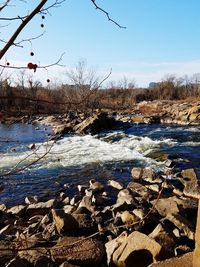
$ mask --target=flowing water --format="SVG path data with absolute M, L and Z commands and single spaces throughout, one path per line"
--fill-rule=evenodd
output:
M 98 135 L 93 136 L 89 135 L 82 136 L 74 135 L 68 135 L 57 141 L 48 141 L 48 137 L 51 131 L 43 126 L 34 125 L 16 124 L 8 126 L 1 124 L 0 129 L 0 183 L 4 186 L 4 190 L 0 192 L 0 202 L 10 205 L 23 202 L 25 197 L 31 195 L 39 195 L 44 197 L 48 197 L 59 191 L 65 184 L 86 184 L 90 178 L 95 178 L 104 182 L 108 179 L 114 178 L 126 184 L 130 181 L 131 177 L 130 171 L 133 166 L 141 166 L 152 167 L 160 172 L 164 167 L 163 160 L 166 154 L 170 155 L 176 162 L 176 166 L 180 169 L 194 167 L 200 174 L 200 127 L 196 126 L 175 126 L 153 125 L 133 125 L 131 128 L 121 131 L 104 132 Z M 36 143 L 36 149 L 32 150 L 27 147 L 32 143 Z

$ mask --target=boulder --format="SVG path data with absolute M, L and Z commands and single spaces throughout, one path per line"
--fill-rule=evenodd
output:
M 180 181 L 183 183 L 184 187 L 183 194 L 190 197 L 194 198 L 194 197 L 198 199 L 200 195 L 200 190 L 199 181 L 196 173 L 194 169 L 186 169 L 181 172 L 181 176 Z
M 147 266 L 156 260 L 159 256 L 159 255 L 161 248 L 160 244 L 146 235 L 137 231 L 134 231 L 125 239 L 119 247 L 113 254 L 113 262 L 114 262 L 116 266 L 123 267 L 143 267 Z
M 79 225 L 75 218 L 70 214 L 65 213 L 64 210 L 58 210 L 52 209 L 52 214 L 54 223 L 57 230 L 60 235 L 68 235 L 72 233 L 78 229 L 79 227 Z
M 40 202 L 32 204 L 30 204 L 27 208 L 27 209 L 26 213 L 30 216 L 33 217 L 31 216 L 38 215 L 44 215 L 49 212 L 51 208 L 52 209 L 56 204 L 57 203 L 55 199 L 51 199 L 45 202 Z
M 92 197 L 88 196 L 84 196 L 78 206 L 78 208 L 82 208 L 83 207 L 85 208 L 92 213 L 95 211 L 95 207 L 92 202 Z
M 85 266 L 95 266 L 102 261 L 102 260 L 105 255 L 105 249 L 104 245 L 101 241 L 90 238 L 78 237 L 63 237 L 51 250 L 51 254 L 53 258 L 56 262 L 61 263 L 65 261 L 69 262 L 71 264 Z
M 184 217 L 179 214 L 167 214 L 167 215 L 164 220 L 168 220 L 174 224 L 182 233 L 183 234 L 189 238 L 189 239 L 194 240 L 195 232 L 194 234 L 195 228 L 194 230 L 194 225 L 190 224 L 192 223 Z
M 110 118 L 107 113 L 102 113 L 104 112 L 97 114 L 96 114 L 88 118 L 87 118 L 82 122 L 78 124 L 74 127 L 74 131 L 77 133 L 81 133 L 88 134 L 88 133 L 95 134 L 99 133 L 101 130 L 105 129 L 109 129 L 113 127 L 116 122 L 114 118 Z
M 116 238 L 110 241 L 109 241 L 105 244 L 107 257 L 107 263 L 109 267 L 110 263 L 114 260 L 112 259 L 114 251 L 122 244 L 125 239 L 127 239 L 128 234 L 125 231 L 123 232 Z
M 149 234 L 149 237 L 153 239 L 161 245 L 162 247 L 160 254 L 160 257 L 163 259 L 169 258 L 174 256 L 174 248 L 176 244 L 174 236 L 168 231 L 170 230 L 165 227 L 164 229 L 164 227 L 160 222 L 153 231 L 153 232 Z
M 173 197 L 165 198 L 157 199 L 159 200 L 154 200 L 151 202 L 160 215 L 164 217 L 170 214 L 175 214 L 179 213 L 179 205 L 183 204 L 182 203 L 182 201 L 178 198 L 174 196 Z

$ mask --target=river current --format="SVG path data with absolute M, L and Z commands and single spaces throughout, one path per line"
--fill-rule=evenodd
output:
M 130 172 L 132 167 L 139 166 L 151 167 L 158 171 L 162 171 L 164 167 L 164 160 L 166 155 L 170 155 L 176 163 L 176 169 L 195 168 L 200 174 L 200 126 L 147 125 L 135 125 L 125 130 L 106 132 L 94 136 L 88 135 L 83 136 L 75 135 L 68 135 L 56 141 L 48 141 L 51 131 L 43 126 L 39 125 L 32 125 L 20 124 L 8 125 L 0 124 L 0 184 L 4 188 L 0 193 L 0 203 L 5 203 L 8 205 L 23 203 L 25 196 L 38 195 L 44 198 L 48 198 L 59 192 L 62 188 L 67 187 L 70 183 L 70 188 L 76 187 L 77 184 L 87 184 L 89 179 L 94 178 L 103 182 L 113 178 L 126 184 L 131 180 L 131 176 Z M 37 146 L 35 150 L 31 150 L 28 146 L 33 143 Z

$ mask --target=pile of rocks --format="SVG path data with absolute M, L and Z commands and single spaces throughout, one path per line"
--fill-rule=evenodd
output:
M 0 207 L 0 266 L 12 267 L 47 266 L 51 267 L 82 266 L 124 266 L 128 267 L 163 266 L 172 266 L 174 265 L 162 265 L 162 260 L 183 255 L 178 261 L 186 261 L 189 267 L 192 260 L 192 252 L 194 248 L 194 235 L 196 224 L 198 201 L 187 197 L 198 184 L 197 176 L 194 169 L 185 170 L 180 173 L 171 174 L 169 179 L 164 175 L 159 174 L 148 168 L 132 168 L 132 181 L 126 186 L 115 180 L 109 180 L 104 184 L 94 179 L 90 180 L 89 184 L 77 186 L 77 192 L 73 197 L 69 197 L 67 189 L 63 189 L 58 196 L 45 202 L 41 201 L 37 196 L 27 197 L 23 204 L 8 208 L 3 203 Z
M 167 124 L 190 125 L 200 125 L 200 103 L 193 104 L 191 103 L 181 103 L 177 101 L 153 101 L 151 102 L 146 102 L 140 103 L 134 107 L 134 109 L 128 114 L 124 114 L 122 113 L 119 117 L 120 120 L 124 122 L 134 123 L 141 124 L 147 124 L 158 123 Z

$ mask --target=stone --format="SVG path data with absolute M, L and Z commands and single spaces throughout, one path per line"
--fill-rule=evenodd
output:
M 143 171 L 143 169 L 138 167 L 134 167 L 133 169 L 132 167 L 131 173 L 133 178 L 136 179 L 141 179 Z
M 27 147 L 32 150 L 36 149 L 36 145 L 33 143 L 34 144 L 29 144 Z
M 161 183 L 164 181 L 161 178 L 153 169 L 149 168 L 144 168 L 142 174 L 142 179 L 146 181 L 146 182 L 153 183 Z
M 76 221 L 78 222 L 79 226 L 80 229 L 85 230 L 91 231 L 94 230 L 94 226 L 95 226 L 93 221 L 90 215 L 86 214 L 72 214 Z
M 127 205 L 134 204 L 135 202 L 133 196 L 130 189 L 126 188 L 128 189 L 124 189 L 120 191 L 119 192 L 117 196 L 117 203 L 120 204 L 125 204 L 123 203 L 129 204 Z
M 92 197 L 86 196 L 84 196 L 78 206 L 78 208 L 84 207 L 85 208 L 92 213 L 95 211 L 95 207 L 92 202 Z
M 174 197 L 164 198 L 160 199 L 151 201 L 151 202 L 160 215 L 164 217 L 168 215 L 169 214 L 175 214 L 179 213 L 179 205 L 183 204 L 182 203 L 182 201 L 178 198 L 176 196 L 172 196 Z
M 186 254 L 185 254 L 179 257 L 175 257 L 170 259 L 168 259 L 164 261 L 160 261 L 156 263 L 149 265 L 149 267 L 193 267 L 192 261 L 193 257 L 193 253 L 191 252 Z
M 113 126 L 116 122 L 114 118 L 109 118 L 107 113 L 103 112 L 102 113 L 96 114 L 95 114 L 92 116 L 85 119 L 85 120 L 78 124 L 74 127 L 74 131 L 77 133 L 84 133 L 89 134 L 87 133 L 95 134 L 99 133 L 102 129 L 109 129 L 113 127 Z
M 174 166 L 174 162 L 172 160 L 168 159 L 166 161 L 165 159 L 165 163 L 164 161 L 166 167 L 168 168 L 172 168 Z
M 151 185 L 146 185 L 146 188 L 150 189 L 150 190 L 158 193 L 160 190 L 160 189 L 158 184 L 149 184 Z
M 94 239 L 90 238 L 78 237 L 63 237 L 55 246 L 51 248 L 51 254 L 54 260 L 59 263 L 66 261 L 72 264 L 84 266 L 96 266 L 101 262 L 105 255 L 105 249 L 104 245 L 101 241 Z
M 65 213 L 69 213 L 70 214 L 76 210 L 76 207 L 71 205 L 65 205 L 63 208 L 63 209 Z
M 133 214 L 126 210 L 127 211 L 123 211 L 120 215 L 121 219 L 123 223 L 123 224 L 130 225 L 131 225 L 139 221 L 139 218 L 134 214 Z
M 150 197 L 150 192 L 146 186 L 144 186 L 141 184 L 137 182 L 130 182 L 127 187 L 128 188 L 132 189 L 130 190 L 145 198 L 146 199 Z
M 6 205 L 4 204 L 0 204 L 0 211 L 6 211 Z
M 179 214 L 168 214 L 164 219 L 164 220 L 166 219 L 173 223 L 178 229 L 182 231 L 184 235 L 188 237 L 189 239 L 194 240 L 194 231 L 193 227 L 189 221 L 185 218 Z
M 196 198 L 199 199 L 200 195 L 200 188 L 198 178 L 196 173 L 194 169 L 185 169 L 187 170 L 182 170 L 181 175 L 180 181 L 184 184 L 184 187 L 183 194 L 187 196 L 192 198 Z
M 20 216 L 25 212 L 26 208 L 26 206 L 22 205 L 18 205 L 16 206 L 15 206 L 7 210 L 7 213 L 11 213 L 11 214 Z
M 88 182 L 90 183 L 90 188 L 93 192 L 102 191 L 104 188 L 104 186 L 102 185 L 103 184 L 97 181 L 94 180 L 96 179 L 92 179 Z
M 109 241 L 105 244 L 107 257 L 107 265 L 110 266 L 110 263 L 114 260 L 112 259 L 114 251 L 122 244 L 125 239 L 127 239 L 128 234 L 125 231 L 121 233 L 118 237 L 114 239 Z
M 144 209 L 140 208 L 142 209 L 136 208 L 138 209 L 135 209 L 131 212 L 134 214 L 141 220 L 143 220 L 145 215 L 145 213 Z
M 146 235 L 137 231 L 134 231 L 129 235 L 115 251 L 113 254 L 113 261 L 116 266 L 123 267 L 133 267 L 131 266 L 143 267 L 147 266 L 156 260 L 159 256 L 161 249 L 161 248 L 160 244 Z
M 114 180 L 110 180 L 107 182 L 108 186 L 110 186 L 118 190 L 121 190 L 125 187 L 121 184 L 123 183 L 120 183 Z
M 36 196 L 30 196 L 25 198 L 25 203 L 29 205 L 32 204 L 38 203 L 38 197 Z
M 149 234 L 149 237 L 153 239 L 161 245 L 162 247 L 160 254 L 160 258 L 164 259 L 169 258 L 174 256 L 174 248 L 176 244 L 175 238 L 174 238 L 172 234 L 170 234 L 168 229 L 164 228 L 164 227 L 160 222 L 153 231 L 153 232 Z
M 71 233 L 75 231 L 79 228 L 79 225 L 75 218 L 70 214 L 65 213 L 64 210 L 58 210 L 52 209 L 52 214 L 54 223 L 57 230 L 60 235 L 69 235 L 69 233 Z
M 51 208 L 52 209 L 56 204 L 57 203 L 55 199 L 51 199 L 45 202 L 40 202 L 33 204 L 31 204 L 28 206 L 26 211 L 29 216 L 31 216 L 31 217 L 35 215 L 44 215 L 49 212 Z

